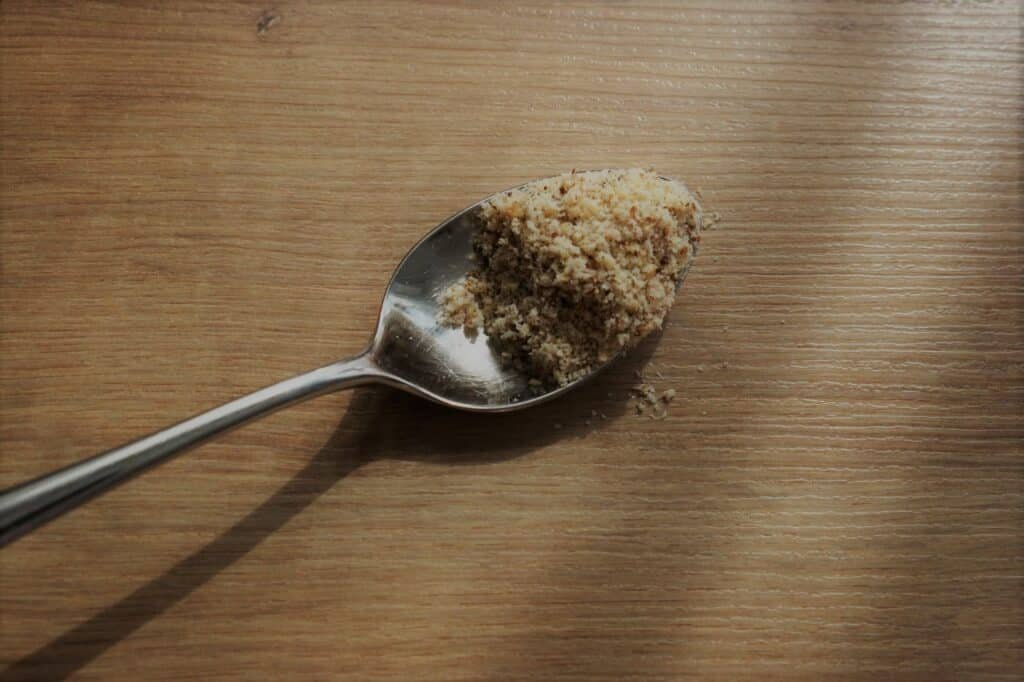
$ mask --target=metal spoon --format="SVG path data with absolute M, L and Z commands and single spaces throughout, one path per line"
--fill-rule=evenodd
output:
M 178 453 L 251 420 L 312 397 L 364 384 L 382 383 L 451 407 L 476 412 L 505 412 L 537 405 L 572 390 L 590 376 L 540 394 L 528 389 L 528 378 L 504 367 L 482 333 L 470 340 L 462 330 L 438 324 L 439 294 L 469 270 L 476 209 L 492 197 L 488 197 L 445 220 L 414 246 L 399 264 L 386 289 L 375 332 L 368 348 L 359 354 L 269 386 L 192 417 L 170 427 L 0 493 L 0 548 L 65 512 Z

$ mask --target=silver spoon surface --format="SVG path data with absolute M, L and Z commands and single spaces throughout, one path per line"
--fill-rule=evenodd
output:
M 478 207 L 498 193 L 467 207 L 441 223 L 416 244 L 400 262 L 387 287 L 371 344 L 361 353 L 280 382 L 197 415 L 155 433 L 41 477 L 0 492 L 0 547 L 9 543 L 63 513 L 176 454 L 249 421 L 311 397 L 363 384 L 382 383 L 451 407 L 474 412 L 505 412 L 534 406 L 570 391 L 610 364 L 614 359 L 575 382 L 537 394 L 528 387 L 528 377 L 503 366 L 483 331 L 472 340 L 460 329 L 439 324 L 439 294 L 468 273 Z

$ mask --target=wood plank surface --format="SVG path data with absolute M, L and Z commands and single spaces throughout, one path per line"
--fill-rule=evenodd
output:
M 332 395 L 271 416 L 171 462 L 6 548 L 0 555 L 0 679 L 620 680 L 625 679 L 1020 679 L 1024 668 L 1024 267 L 1022 16 L 1020 2 L 314 2 L 7 2 L 0 9 L 0 484 L 8 485 L 79 459 L 276 380 L 362 349 L 386 280 L 404 251 L 443 217 L 497 189 L 572 168 L 647 165 L 697 186 L 724 221 L 708 235 L 664 335 L 594 384 L 549 407 L 497 418 L 457 414 L 384 389 Z M 651 421 L 629 413 L 623 397 L 645 361 L 658 387 L 680 391 L 667 420 Z

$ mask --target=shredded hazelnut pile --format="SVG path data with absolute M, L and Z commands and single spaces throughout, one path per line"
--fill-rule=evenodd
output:
M 651 170 L 628 169 L 565 174 L 505 192 L 483 204 L 478 215 L 480 226 L 474 240 L 475 269 L 442 294 L 441 321 L 452 326 L 463 326 L 471 336 L 482 328 L 507 363 L 546 385 L 563 385 L 583 376 L 660 327 L 675 298 L 676 285 L 693 256 L 703 219 L 698 201 L 683 184 L 661 178 Z

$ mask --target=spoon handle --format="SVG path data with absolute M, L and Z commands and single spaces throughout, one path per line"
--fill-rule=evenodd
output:
M 366 352 L 350 359 L 339 361 L 266 387 L 139 439 L 38 478 L 0 492 L 0 548 L 51 520 L 139 473 L 213 437 L 251 420 L 292 404 L 333 391 L 375 381 L 381 375 Z

